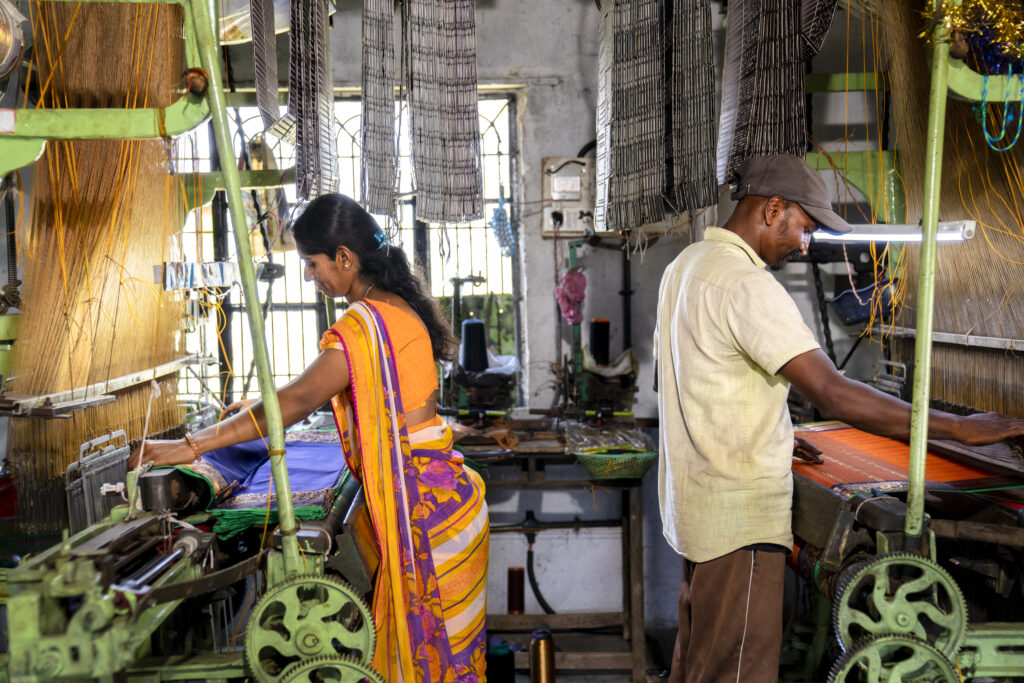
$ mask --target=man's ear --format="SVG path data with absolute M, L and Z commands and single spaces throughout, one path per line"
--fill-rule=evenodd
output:
M 764 207 L 764 220 L 767 225 L 773 225 L 779 218 L 786 209 L 786 202 L 780 197 L 774 196 L 769 198 Z

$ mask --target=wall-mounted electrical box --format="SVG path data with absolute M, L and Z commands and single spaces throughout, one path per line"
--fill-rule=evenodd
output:
M 594 232 L 595 162 L 594 158 L 568 157 L 549 157 L 542 159 L 542 198 L 543 202 L 542 221 L 542 236 L 547 237 L 570 237 L 581 236 L 587 232 Z

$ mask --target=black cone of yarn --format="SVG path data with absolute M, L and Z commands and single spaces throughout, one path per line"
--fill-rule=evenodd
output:
M 462 338 L 460 350 L 460 364 L 466 371 L 479 372 L 487 369 L 488 365 L 486 350 L 486 332 L 485 325 L 482 320 L 470 318 L 463 321 L 462 326 Z

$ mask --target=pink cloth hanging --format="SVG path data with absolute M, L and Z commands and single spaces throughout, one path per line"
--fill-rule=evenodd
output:
M 582 322 L 581 304 L 585 296 L 586 278 L 580 270 L 571 270 L 563 275 L 562 283 L 556 287 L 555 291 L 562 315 L 571 324 L 578 324 Z

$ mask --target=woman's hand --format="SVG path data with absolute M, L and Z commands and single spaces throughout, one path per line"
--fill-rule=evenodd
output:
M 248 410 L 249 409 L 258 402 L 258 400 L 242 399 L 227 406 L 220 412 L 220 419 L 223 420 L 224 418 L 244 410 Z
M 184 439 L 178 440 L 154 440 L 146 441 L 142 456 L 142 463 L 138 462 L 139 448 L 132 452 L 129 461 L 130 467 L 136 467 L 145 463 L 149 463 L 155 466 L 178 465 L 190 464 L 196 460 L 195 453 Z

